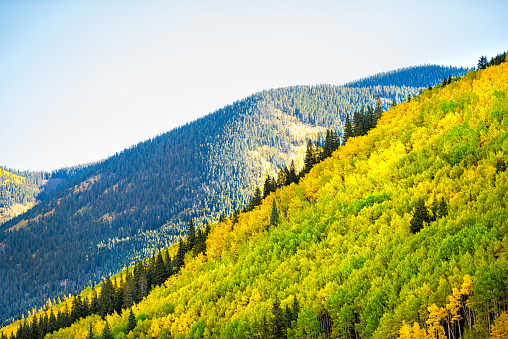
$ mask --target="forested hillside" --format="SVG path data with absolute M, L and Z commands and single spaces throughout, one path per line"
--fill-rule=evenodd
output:
M 0 168 L 0 224 L 1 224 L 27 211 L 40 201 L 49 198 L 56 189 L 72 178 L 85 170 L 88 165 L 83 165 L 70 168 L 65 168 L 49 173 L 46 172 L 22 171 L 10 169 Z
M 23 323 L 30 332 L 34 324 L 44 324 L 57 313 L 63 316 L 94 299 L 99 312 L 76 320 L 72 325 L 51 334 L 46 338 L 84 338 L 98 335 L 104 338 L 250 338 L 446 338 L 506 338 L 508 331 L 508 222 L 508 62 L 482 70 L 470 72 L 461 79 L 432 89 L 383 113 L 376 127 L 363 137 L 352 137 L 329 158 L 314 166 L 300 181 L 274 191 L 251 211 L 236 214 L 212 226 L 207 233 L 205 252 L 190 250 L 182 257 L 182 248 L 193 248 L 196 243 L 195 235 L 148 261 L 111 278 L 102 286 L 86 290 L 79 296 Z M 118 298 L 115 291 L 126 291 L 140 271 L 163 272 L 158 266 L 178 271 L 137 303 L 128 302 L 119 312 L 107 304 Z M 19 323 L 6 329 L 2 334 L 16 333 Z M 145 286 L 141 278 L 136 286 Z
M 58 190 L 48 199 L 22 215 L 1 225 L 0 244 L 0 314 L 5 322 L 26 312 L 43 306 L 47 301 L 72 293 L 102 278 L 179 240 L 185 232 L 189 219 L 194 218 L 198 227 L 217 220 L 221 214 L 227 215 L 248 202 L 256 185 L 260 185 L 267 174 L 275 176 L 279 168 L 290 165 L 291 160 L 295 160 L 300 169 L 308 138 L 322 139 L 327 128 L 335 129 L 341 135 L 346 115 L 369 105 L 374 105 L 378 96 L 385 108 L 409 95 L 414 96 L 421 88 L 388 85 L 369 87 L 299 86 L 264 91 L 232 104 L 198 120 L 125 150 L 99 163 L 89 166 L 69 181 L 65 188 Z M 449 68 L 443 68 L 443 72 L 449 74 Z M 433 78 L 431 84 L 441 81 Z

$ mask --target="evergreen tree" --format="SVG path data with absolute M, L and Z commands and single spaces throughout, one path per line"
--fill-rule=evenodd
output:
M 89 322 L 89 329 L 87 339 L 93 339 L 95 338 L 95 334 L 94 334 L 92 322 Z
M 129 313 L 127 327 L 127 333 L 133 330 L 136 326 L 136 321 L 132 308 L 131 308 Z
M 105 321 L 105 325 L 102 332 L 102 339 L 114 339 L 114 338 L 111 331 L 110 326 L 107 320 Z
M 308 173 L 312 167 L 313 165 L 317 163 L 316 152 L 313 144 L 311 139 L 308 139 L 308 140 L 304 161 L 304 168 L 303 173 Z
M 290 166 L 288 178 L 288 185 L 292 183 L 297 183 L 298 181 L 298 176 L 295 165 L 294 161 L 292 159 Z
M 287 167 L 285 165 L 285 167 L 280 169 L 277 176 L 276 187 L 281 187 L 287 185 L 289 175 L 289 171 Z
M 419 199 L 415 206 L 413 216 L 410 222 L 410 231 L 414 234 L 419 232 L 423 227 L 423 223 L 426 222 L 428 223 L 432 221 L 431 220 L 428 210 L 423 199 Z
M 205 231 L 204 231 L 201 229 L 197 231 L 196 242 L 194 249 L 194 255 L 196 256 L 201 253 L 205 253 L 206 251 L 206 240 Z
M 169 254 L 169 251 L 165 251 L 164 254 L 164 261 L 166 269 L 166 276 L 169 277 L 173 274 L 172 267 L 172 261 Z
M 279 215 L 276 204 L 275 199 L 273 199 L 272 202 L 272 206 L 270 218 L 270 227 L 274 227 L 278 226 L 279 220 Z
M 99 315 L 103 318 L 108 314 L 113 313 L 114 309 L 114 287 L 109 276 L 103 284 L 100 294 L 99 299 Z
M 161 285 L 167 278 L 165 265 L 164 264 L 164 260 L 161 252 L 159 250 L 155 263 L 155 280 L 157 285 Z
M 252 209 L 260 204 L 262 200 L 262 196 L 260 188 L 257 186 L 256 185 L 255 191 L 253 197 L 252 197 L 248 207 L 250 209 Z
M 355 111 L 353 115 L 353 136 L 358 136 L 362 135 L 361 126 L 361 116 L 360 112 L 355 110 Z
M 184 259 L 186 251 L 186 246 L 184 241 L 183 239 L 179 242 L 179 246 L 177 252 L 177 254 L 175 256 L 173 265 L 176 272 L 178 272 L 180 269 L 184 264 Z
M 275 191 L 275 187 L 273 187 L 272 178 L 271 180 L 270 175 L 267 175 L 267 177 L 265 180 L 263 190 L 263 199 L 267 197 L 271 192 Z
M 349 114 L 346 114 L 346 118 L 344 130 L 343 143 L 345 143 L 349 138 L 354 136 L 353 126 L 352 125 L 349 116 Z
M 195 241 L 195 228 L 193 220 L 191 219 L 189 223 L 189 225 L 187 233 L 187 246 L 186 250 L 189 251 L 190 251 L 193 249 Z
M 280 339 L 287 338 L 286 329 L 285 318 L 284 313 L 280 306 L 280 303 L 277 296 L 276 299 L 273 305 L 272 312 L 273 316 L 272 325 L 272 338 L 276 339 Z
M 487 58 L 486 56 L 482 56 L 479 60 L 477 65 L 477 69 L 485 69 L 487 67 L 488 63 Z

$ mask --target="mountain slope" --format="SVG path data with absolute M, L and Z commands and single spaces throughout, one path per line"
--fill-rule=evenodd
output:
M 167 337 L 198 338 L 210 336 L 228 338 L 255 337 L 276 329 L 278 309 L 291 309 L 296 297 L 300 305 L 297 319 L 287 331 L 288 337 L 310 336 L 328 330 L 331 337 L 400 338 L 469 337 L 487 338 L 490 333 L 501 333 L 506 319 L 508 258 L 508 196 L 508 63 L 469 73 L 459 81 L 425 92 L 410 102 L 402 103 L 384 113 L 376 128 L 363 137 L 352 138 L 328 159 L 314 167 L 301 181 L 272 193 L 258 208 L 215 225 L 208 238 L 206 257 L 186 255 L 185 267 L 133 308 L 137 324 L 133 331 L 126 331 L 129 311 L 105 317 L 117 338 Z M 96 333 L 101 333 L 106 322 L 98 316 L 91 316 L 53 334 L 49 338 L 86 337 L 90 321 Z M 268 227 L 274 198 L 280 217 L 277 226 Z M 461 322 L 449 320 L 460 314 Z M 174 246 L 170 251 L 172 257 L 177 252 Z
M 48 298 L 61 297 L 95 281 L 178 240 L 186 228 L 186 222 L 193 217 L 200 226 L 206 221 L 216 221 L 221 213 L 230 213 L 247 202 L 255 185 L 260 184 L 265 174 L 275 175 L 276 169 L 302 158 L 307 138 L 314 138 L 327 128 L 342 129 L 344 116 L 364 105 L 373 104 L 378 94 L 385 102 L 419 92 L 419 88 L 388 86 L 379 86 L 372 88 L 349 88 L 337 86 L 297 86 L 261 92 L 228 106 L 198 120 L 128 149 L 100 163 L 93 165 L 70 182 L 66 189 L 58 191 L 49 200 L 1 226 L 0 242 L 4 248 L 0 262 L 0 313 L 7 319 L 32 308 L 42 306 Z

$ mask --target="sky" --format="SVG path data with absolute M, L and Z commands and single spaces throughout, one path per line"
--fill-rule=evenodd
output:
M 131 146 L 182 125 L 261 90 L 294 85 L 341 84 L 378 73 L 412 65 L 430 64 L 474 67 L 482 55 L 492 57 L 508 49 L 508 36 L 505 25 L 508 2 L 503 0 L 459 1 L 372 1 L 276 0 L 236 1 L 80 0 L 0 0 L 0 166 L 22 170 L 50 170 L 101 160 Z

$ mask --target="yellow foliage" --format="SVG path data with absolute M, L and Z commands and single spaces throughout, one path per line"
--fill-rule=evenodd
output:
M 494 339 L 504 339 L 508 338 L 508 316 L 507 312 L 503 312 L 500 317 L 499 317 L 495 320 L 493 325 L 491 328 L 491 338 Z

